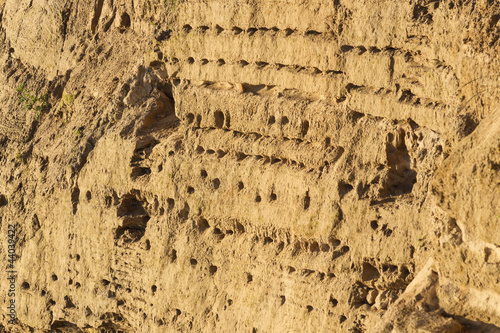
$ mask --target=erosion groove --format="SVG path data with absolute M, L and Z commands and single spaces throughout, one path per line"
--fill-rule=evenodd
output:
M 498 81 L 500 45 L 500 5 L 494 1 L 243 0 L 51 1 L 0 1 L 0 203 L 0 263 L 17 272 L 14 295 L 10 279 L 1 279 L 0 332 L 409 332 L 419 333 L 500 332 L 500 118 Z

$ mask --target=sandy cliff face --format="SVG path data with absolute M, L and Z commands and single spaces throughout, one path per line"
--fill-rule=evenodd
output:
M 5 278 L 11 264 L 17 272 L 13 296 L 8 295 L 10 281 L 1 278 L 1 326 L 8 332 L 493 332 L 500 330 L 500 112 L 498 98 L 500 8 L 495 1 L 384 1 L 362 0 L 351 1 L 99 0 L 0 0 L 0 83 L 0 256 Z M 15 261 L 9 261 L 9 230 L 16 224 Z M 10 303 L 14 300 L 16 324 L 10 324 Z

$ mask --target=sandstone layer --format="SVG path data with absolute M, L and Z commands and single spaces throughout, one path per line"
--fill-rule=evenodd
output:
M 0 0 L 0 223 L 2 264 L 0 330 L 11 332 L 500 332 L 500 117 L 498 79 L 500 67 L 500 4 L 486 0 L 284 0 Z M 11 283 L 7 280 L 9 228 L 16 224 L 15 297 L 6 296 Z M 16 322 L 11 324 L 8 306 L 14 298 Z

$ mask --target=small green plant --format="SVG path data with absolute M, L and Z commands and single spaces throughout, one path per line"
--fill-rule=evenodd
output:
M 74 95 L 68 94 L 63 94 L 61 101 L 61 106 L 67 108 L 67 109 L 72 108 L 74 101 L 75 98 Z
M 16 156 L 17 161 L 18 160 L 21 160 L 23 155 L 21 151 L 18 149 Z
M 17 88 L 18 96 L 19 94 L 18 100 L 18 104 L 23 106 L 23 108 L 29 110 L 33 110 L 35 114 L 34 115 L 34 120 L 39 120 L 41 114 L 48 108 L 47 95 L 46 93 L 40 97 L 32 94 L 29 90 L 25 88 L 25 83 L 23 83 Z

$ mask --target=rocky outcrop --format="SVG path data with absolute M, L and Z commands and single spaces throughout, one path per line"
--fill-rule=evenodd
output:
M 12 264 L 17 272 L 14 296 L 2 295 L 1 323 L 7 332 L 169 332 L 173 331 L 242 332 L 494 332 L 500 329 L 500 200 L 500 119 L 497 84 L 500 7 L 487 1 L 285 1 L 136 1 L 0 0 L 1 15 L 0 168 L 0 218 L 3 243 L 0 252 L 4 268 Z M 9 229 L 16 225 L 15 261 L 9 261 Z M 10 323 L 10 300 L 14 300 L 16 323 Z M 0 290 L 10 290 L 10 281 L 2 278 Z

